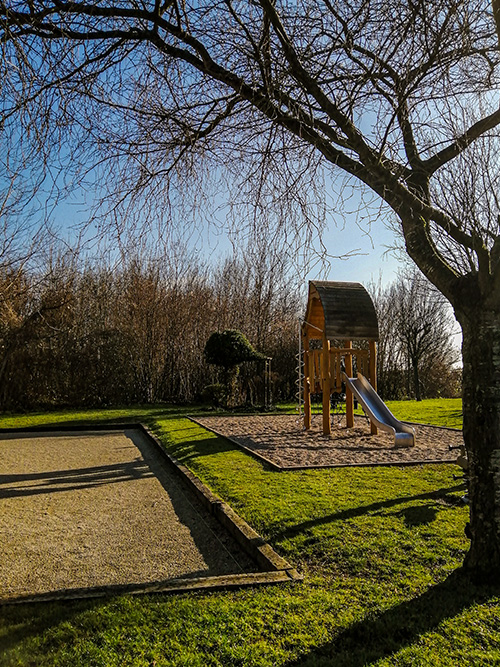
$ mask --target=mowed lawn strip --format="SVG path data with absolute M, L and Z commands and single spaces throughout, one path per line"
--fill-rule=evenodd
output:
M 88 602 L 1 608 L 0 613 L 0 665 L 157 665 L 283 666 L 440 665 L 500 665 L 500 589 L 472 586 L 458 569 L 468 545 L 463 531 L 467 518 L 456 465 L 435 465 L 406 468 L 364 468 L 276 473 L 228 443 L 189 421 L 176 407 L 129 410 L 130 419 L 148 423 L 169 450 L 226 501 L 305 575 L 304 583 L 201 595 L 126 597 Z M 399 415 L 396 403 L 389 407 L 400 419 L 429 423 L 421 414 L 432 414 L 437 425 L 458 426 L 460 408 L 456 403 L 402 403 Z M 80 411 L 4 418 L 0 426 L 43 423 L 110 422 L 117 419 L 116 411 Z
M 435 425 L 443 427 L 461 429 L 462 427 L 462 404 L 461 399 L 455 398 L 427 399 L 418 403 L 411 400 L 387 401 L 386 404 L 392 413 L 401 421 Z M 292 403 L 278 405 L 278 410 L 289 413 L 293 412 L 297 412 L 297 406 Z M 313 403 L 312 408 L 313 413 L 321 413 L 322 407 L 320 403 Z M 363 414 L 362 408 L 359 405 L 354 414 Z M 339 410 L 343 410 L 342 404 Z

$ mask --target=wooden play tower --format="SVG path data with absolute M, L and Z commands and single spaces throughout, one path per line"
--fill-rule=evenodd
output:
M 360 283 L 310 281 L 306 315 L 301 327 L 304 367 L 303 396 L 304 400 L 304 428 L 309 429 L 311 425 L 311 393 L 322 393 L 323 433 L 328 436 L 331 432 L 330 407 L 330 397 L 333 392 L 341 393 L 343 389 L 343 370 L 349 378 L 353 376 L 354 368 L 368 379 L 372 386 L 376 391 L 376 343 L 379 337 L 377 316 L 371 297 Z M 346 424 L 348 428 L 354 426 L 354 398 L 350 389 L 346 386 Z M 310 340 L 322 340 L 322 349 L 311 349 Z M 371 434 L 377 434 L 377 426 L 371 422 Z M 352 347 L 355 340 L 357 347 Z

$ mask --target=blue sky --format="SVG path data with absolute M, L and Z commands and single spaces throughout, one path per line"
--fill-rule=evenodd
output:
M 364 284 L 371 282 L 377 282 L 380 277 L 383 283 L 389 283 L 394 280 L 401 263 L 389 249 L 395 244 L 394 234 L 381 222 L 381 224 L 373 225 L 369 235 L 363 234 L 353 223 L 340 230 L 331 223 L 324 236 L 324 242 L 329 251 L 338 255 L 342 254 L 355 253 L 344 259 L 332 259 L 330 269 L 325 279 L 339 281 L 360 282 Z
M 368 283 L 382 281 L 383 285 L 393 281 L 402 265 L 402 259 L 397 257 L 391 249 L 396 241 L 394 233 L 382 216 L 372 220 L 369 230 L 366 222 L 359 222 L 357 211 L 340 214 L 337 221 L 330 215 L 323 233 L 323 243 L 331 257 L 326 267 L 319 259 L 312 258 L 310 271 L 300 270 L 303 280 L 314 279 Z M 212 263 L 216 263 L 232 252 L 231 238 L 222 218 L 217 225 L 205 225 L 202 229 L 185 230 L 184 237 L 187 246 Z M 92 203 L 86 193 L 74 191 L 71 200 L 60 201 L 50 214 L 60 231 L 61 236 L 71 245 L 71 239 L 75 237 L 79 226 L 86 222 Z M 316 250 L 320 251 L 318 242 Z
M 353 221 L 347 223 L 341 228 L 331 220 L 323 234 L 323 242 L 331 257 L 326 268 L 320 260 L 318 247 L 318 259 L 311 258 L 311 268 L 300 272 L 304 280 L 313 279 L 368 283 L 381 281 L 385 284 L 392 282 L 396 277 L 398 271 L 402 266 L 402 260 L 390 251 L 396 240 L 394 234 L 381 220 L 379 224 L 373 224 L 369 234 L 362 232 Z M 223 257 L 231 254 L 232 248 L 227 232 L 213 227 L 194 234 L 191 240 L 191 246 L 210 261 L 216 263 Z

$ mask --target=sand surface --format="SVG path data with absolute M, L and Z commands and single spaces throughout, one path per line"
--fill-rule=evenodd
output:
M 456 460 L 459 451 L 450 451 L 449 446 L 463 445 L 462 432 L 458 430 L 419 425 L 413 425 L 416 433 L 416 445 L 409 448 L 395 447 L 394 437 L 381 431 L 376 435 L 371 435 L 369 422 L 363 417 L 356 417 L 354 428 L 346 429 L 345 418 L 333 420 L 331 436 L 323 436 L 322 431 L 322 415 L 313 415 L 311 430 L 303 431 L 301 419 L 293 415 L 265 415 L 260 416 L 211 416 L 195 417 L 197 422 L 231 439 L 278 466 L 287 468 L 300 467 L 392 464 L 407 464 L 423 462 L 452 462 Z
M 0 601 L 36 594 L 70 589 L 158 581 L 189 577 L 199 577 L 255 571 L 255 566 L 218 524 L 194 499 L 141 431 L 131 430 L 118 432 L 0 435 Z

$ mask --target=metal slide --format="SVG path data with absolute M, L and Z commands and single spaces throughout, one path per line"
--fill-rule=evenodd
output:
M 399 447 L 409 447 L 415 445 L 415 432 L 413 428 L 397 420 L 385 404 L 365 377 L 358 372 L 357 378 L 349 378 L 344 372 L 343 374 L 347 384 L 360 403 L 372 422 L 379 428 L 384 431 L 394 434 L 395 440 L 395 445 Z

